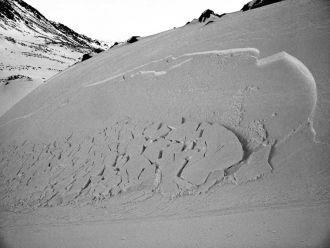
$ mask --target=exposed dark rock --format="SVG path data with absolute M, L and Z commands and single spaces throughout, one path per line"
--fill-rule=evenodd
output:
M 198 19 L 199 22 L 204 22 L 212 16 L 215 16 L 220 18 L 221 17 L 225 15 L 225 14 L 220 15 L 215 13 L 215 12 L 209 9 L 208 9 L 204 11 Z
M 115 42 L 110 48 L 110 49 L 120 44 L 117 42 Z
M 22 0 L 0 0 L 0 25 L 6 29 L 7 26 L 10 29 L 15 29 L 21 33 L 21 28 L 27 27 L 29 29 L 37 36 L 39 35 L 45 38 L 45 33 L 49 33 L 51 37 L 50 39 L 53 39 L 55 43 L 65 43 L 64 47 L 65 46 L 72 47 L 77 49 L 81 51 L 86 50 L 92 51 L 96 48 L 107 49 L 109 45 L 105 42 L 100 41 L 92 39 L 84 35 L 78 33 L 69 28 L 63 24 L 54 22 L 49 20 L 45 17 L 37 10 Z
M 13 43 L 16 43 L 16 40 L 15 39 L 11 37 L 5 36 L 4 38 L 9 41 Z
M 244 12 L 245 11 L 261 7 L 275 3 L 283 1 L 284 0 L 255 0 L 251 1 L 244 5 L 242 9 L 240 10 Z
M 93 57 L 91 54 L 84 54 L 82 57 L 81 63 L 82 62 L 89 59 Z
M 21 75 L 17 74 L 19 75 L 13 75 L 8 77 L 4 79 L 0 79 L 0 83 L 3 82 L 5 82 L 5 85 L 7 85 L 11 83 L 9 82 L 17 79 L 27 79 L 28 81 L 32 81 L 32 78 L 31 78 L 27 76 Z
M 40 12 L 28 4 L 21 0 L 11 0 L 13 1 L 7 0 L 1 0 L 0 3 L 0 18 L 7 18 L 11 20 L 20 20 L 18 19 L 24 20 L 24 16 L 23 18 L 13 7 L 13 2 L 15 2 L 20 5 L 24 8 L 30 12 L 31 12 L 40 18 L 45 18 Z
M 126 42 L 131 44 L 138 41 L 138 38 L 141 36 L 133 36 L 127 40 L 128 41 Z
M 92 51 L 96 53 L 100 53 L 104 51 L 106 51 L 100 48 L 96 48 Z

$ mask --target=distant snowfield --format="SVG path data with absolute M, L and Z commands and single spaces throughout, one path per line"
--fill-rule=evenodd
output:
M 328 247 L 330 228 L 330 177 L 329 164 L 330 160 L 329 71 L 330 61 L 329 4 L 324 1 L 285 1 L 273 5 L 212 19 L 212 23 L 194 23 L 149 37 L 142 38 L 135 43 L 118 46 L 58 74 L 38 87 L 10 109 L 0 119 L 1 235 L 3 244 L 18 247 L 106 247 L 195 247 Z
M 41 41 L 39 45 L 34 39 L 34 42 L 27 42 L 25 37 L 18 37 L 22 39 L 8 40 L 5 38 L 13 36 L 0 36 L 0 51 L 1 55 L 0 64 L 0 79 L 5 79 L 10 76 L 17 75 L 23 75 L 31 78 L 33 80 L 29 82 L 21 81 L 18 87 L 12 86 L 18 83 L 11 82 L 8 84 L 2 83 L 0 93 L 0 103 L 1 105 L 0 112 L 1 117 L 6 111 L 38 86 L 51 77 L 75 63 L 82 54 L 77 52 L 71 51 L 59 46 L 47 46 Z
M 29 82 L 20 82 L 19 92 L 17 92 L 17 87 L 13 87 L 13 82 L 10 87 L 6 82 L 0 85 L 1 89 L 0 94 L 0 117 L 11 107 L 42 83 L 63 70 L 80 61 L 83 54 L 88 53 L 94 48 L 101 48 L 105 49 L 110 46 L 110 43 L 97 41 L 76 33 L 72 30 L 60 24 L 49 21 L 37 11 L 29 8 L 25 2 L 9 1 L 2 2 L 0 25 L 0 80 L 5 81 L 7 77 L 21 75 L 32 78 Z M 7 13 L 12 13 L 12 16 Z

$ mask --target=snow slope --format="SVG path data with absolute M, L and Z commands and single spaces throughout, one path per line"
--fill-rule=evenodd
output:
M 33 83 L 20 83 L 25 85 L 20 89 L 20 93 L 12 92 L 5 86 L 1 85 L 2 90 L 0 94 L 0 105 L 6 105 L 6 108 L 1 108 L 0 116 L 4 114 L 6 110 L 12 106 L 36 87 L 51 77 L 75 63 L 80 61 L 83 54 L 99 49 L 105 50 L 109 48 L 112 43 L 94 40 L 84 35 L 79 34 L 62 24 L 51 21 L 46 18 L 37 10 L 23 1 L 11 0 L 1 0 L 0 6 L 0 79 L 5 79 L 8 77 L 16 75 L 24 75 L 32 78 Z
M 0 162 L 2 223 L 1 231 L 4 243 L 19 247 L 55 247 L 61 246 L 80 247 L 108 247 L 110 242 L 114 247 L 178 247 L 329 247 L 329 188 L 330 135 L 329 124 L 329 65 L 330 61 L 329 32 L 329 3 L 324 1 L 298 1 L 285 1 L 259 8 L 212 18 L 213 22 L 197 22 L 148 37 L 143 37 L 133 44 L 122 44 L 58 74 L 29 94 L 0 118 L 1 158 Z

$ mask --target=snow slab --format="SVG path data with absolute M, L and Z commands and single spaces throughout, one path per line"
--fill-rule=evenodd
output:
M 330 159 L 329 134 L 329 37 L 329 4 L 323 1 L 284 1 L 275 5 L 226 16 L 209 24 L 196 23 L 141 39 L 135 43 L 115 48 L 69 68 L 41 85 L 16 104 L 0 118 L 1 234 L 5 243 L 19 248 L 19 240 L 31 247 L 58 246 L 90 246 L 100 247 L 110 243 L 117 247 L 130 247 L 136 244 L 147 247 L 171 247 L 175 246 L 198 247 L 327 247 L 329 243 L 329 163 Z

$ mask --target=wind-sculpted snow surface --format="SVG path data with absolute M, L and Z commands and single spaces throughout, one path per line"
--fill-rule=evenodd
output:
M 310 122 L 312 127 L 314 113 L 317 100 L 317 91 L 315 81 L 312 74 L 302 62 L 285 52 L 279 53 L 259 60 L 259 51 L 255 48 L 235 48 L 237 49 L 205 51 L 187 54 L 177 57 L 171 56 L 142 65 L 104 80 L 83 86 L 88 89 L 95 86 L 109 88 L 120 92 L 120 98 L 116 102 L 121 106 L 120 111 L 132 108 L 126 104 L 131 102 L 138 103 L 134 111 L 140 115 L 148 109 L 149 113 L 153 113 L 156 107 L 163 110 L 158 112 L 156 118 L 170 112 L 178 112 L 182 115 L 191 116 L 199 120 L 213 120 L 233 129 L 239 136 L 247 139 L 251 139 L 251 132 L 242 126 L 249 126 L 250 130 L 259 125 L 259 132 L 262 125 L 267 125 L 268 136 L 272 139 L 280 140 L 290 133 L 306 120 Z M 129 109 L 127 115 L 133 114 Z M 259 133 L 259 136 L 266 136 Z
M 327 1 L 297 0 L 288 1 L 245 12 L 228 13 L 220 18 L 212 17 L 202 24 L 196 20 L 187 25 L 147 37 L 140 37 L 138 42 L 121 44 L 82 63 L 77 64 L 58 74 L 38 87 L 7 111 L 0 119 L 0 241 L 9 247 L 54 247 L 60 243 L 68 247 L 155 247 L 329 247 L 330 156 L 329 115 L 329 9 L 330 5 Z M 18 46 L 7 38 L 4 42 L 12 46 Z M 15 87 L 14 80 L 5 87 Z
M 243 183 L 260 178 L 273 170 L 269 163 L 271 151 L 276 141 L 280 143 L 287 138 L 303 123 L 311 124 L 316 101 L 316 92 L 314 78 L 303 64 L 285 52 L 258 60 L 258 49 L 249 48 L 221 51 L 209 51 L 184 55 L 177 58 L 169 57 L 140 66 L 108 79 L 85 86 L 72 98 L 58 99 L 55 107 L 45 105 L 31 114 L 13 120 L 6 124 L 2 124 L 1 129 L 8 127 L 10 123 L 19 122 L 23 123 L 34 116 L 35 120 L 44 120 L 43 114 L 47 113 L 48 119 L 38 126 L 44 134 L 53 132 L 57 133 L 64 128 L 67 134 L 62 140 L 57 137 L 34 143 L 26 138 L 11 146 L 2 147 L 0 166 L 2 195 L 1 204 L 16 210 L 40 207 L 73 204 L 86 204 L 102 200 L 110 200 L 116 196 L 130 193 L 131 201 L 143 200 L 157 193 L 162 194 L 164 201 L 184 195 L 204 193 L 226 178 L 231 178 L 238 183 Z M 88 138 L 79 132 L 79 126 L 84 127 L 88 122 L 92 131 L 88 133 Z M 109 123 L 112 118 L 112 124 L 102 125 L 95 131 L 96 121 L 100 123 Z M 64 126 L 56 123 L 65 119 L 68 125 Z M 85 115 L 81 116 L 78 110 L 82 105 Z M 75 120 L 75 126 L 70 124 L 70 120 Z M 72 126 L 76 129 L 67 128 Z

